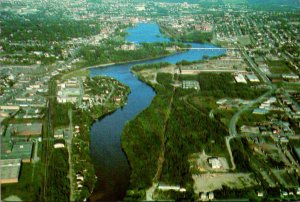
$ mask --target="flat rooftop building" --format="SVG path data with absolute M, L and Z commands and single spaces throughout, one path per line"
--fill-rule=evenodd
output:
M 31 160 L 33 144 L 33 142 L 17 142 L 13 144 L 11 151 L 7 150 L 4 153 L 2 150 L 1 155 L 1 159 L 22 159 L 22 162 L 30 162 Z
M 246 76 L 250 82 L 260 82 L 258 78 L 255 74 L 247 74 Z
M 21 166 L 21 159 L 4 159 L 6 160 L 1 159 L 0 162 L 0 176 L 1 174 L 0 182 L 1 184 L 8 183 L 17 183 L 19 179 L 20 170 Z
M 13 134 L 11 135 L 24 136 L 38 136 L 42 134 L 42 123 L 24 123 L 20 124 L 13 124 L 9 125 L 8 131 L 11 131 L 9 132 Z
M 239 74 L 234 77 L 237 83 L 245 83 L 246 85 L 247 82 L 243 75 L 241 74 Z

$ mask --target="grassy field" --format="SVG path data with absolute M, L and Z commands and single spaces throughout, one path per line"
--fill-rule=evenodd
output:
M 238 37 L 238 41 L 242 46 L 249 45 L 251 44 L 251 40 L 249 36 L 247 35 L 243 35 L 245 36 L 240 36 Z
M 73 71 L 70 73 L 65 74 L 62 76 L 62 80 L 64 80 L 74 77 L 76 77 L 89 76 L 90 72 L 88 69 L 86 69 L 82 70 Z
M 270 69 L 271 73 L 276 74 L 286 74 L 291 73 L 291 71 L 285 62 L 280 60 L 278 61 L 274 61 L 274 60 L 272 61 L 267 61 L 267 63 Z
M 15 184 L 5 184 L 1 185 L 1 199 L 4 199 L 8 197 L 13 195 L 19 197 L 21 200 L 26 201 L 39 201 L 41 187 L 42 172 L 41 174 L 42 168 L 40 161 L 39 163 L 34 164 L 24 163 L 22 164 L 19 182 Z

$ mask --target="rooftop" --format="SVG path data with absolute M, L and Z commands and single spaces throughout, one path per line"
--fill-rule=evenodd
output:
M 1 176 L 0 181 L 2 183 L 8 183 L 17 182 L 19 177 L 20 170 L 21 164 L 21 159 L 10 159 L 2 160 L 1 158 L 0 163 L 0 171 L 1 169 L 0 176 Z
M 8 151 L 4 152 L 1 153 L 1 158 L 4 159 L 15 159 L 30 160 L 31 158 L 32 152 L 33 142 L 16 142 L 15 144 L 14 142 L 11 152 Z

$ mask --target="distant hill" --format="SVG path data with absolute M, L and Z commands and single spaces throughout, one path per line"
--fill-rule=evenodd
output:
M 199 4 L 197 3 L 206 4 L 222 4 L 223 2 L 223 0 L 154 0 L 157 2 L 175 3 L 182 3 L 186 2 L 192 4 Z M 147 0 L 150 1 L 152 0 Z
M 249 4 L 256 5 L 267 5 L 282 6 L 280 5 L 287 6 L 298 6 L 299 8 L 300 4 L 300 0 L 248 0 Z
M 225 3 L 236 4 L 247 3 L 252 6 L 287 6 L 300 7 L 300 0 L 157 0 L 155 1 L 161 2 L 184 3 L 182 2 L 195 3 L 205 3 L 209 4 L 214 3 Z

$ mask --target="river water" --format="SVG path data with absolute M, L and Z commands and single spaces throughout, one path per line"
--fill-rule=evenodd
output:
M 149 86 L 139 80 L 130 72 L 130 68 L 134 65 L 139 64 L 146 64 L 160 62 L 168 62 L 173 64 L 183 60 L 192 61 L 202 59 L 204 55 L 211 56 L 217 56 L 225 53 L 225 50 L 189 50 L 189 51 L 162 58 L 139 62 L 133 62 L 125 64 L 107 66 L 107 67 L 92 68 L 90 71 L 90 76 L 104 75 L 112 77 L 129 86 L 131 90 L 127 103 L 124 107 L 94 122 L 91 128 L 91 146 L 90 144 L 92 162 L 94 163 L 95 168 L 98 179 L 93 193 L 91 197 L 91 201 L 114 201 L 123 199 L 129 184 L 130 172 L 129 164 L 121 147 L 120 138 L 125 124 L 150 105 L 155 93 Z M 127 30 L 128 34 L 126 40 L 133 43 L 152 42 L 166 42 L 170 40 L 164 37 L 160 32 L 157 24 L 153 23 L 141 23 L 134 27 Z M 217 46 L 209 44 L 203 44 L 191 43 L 194 48 L 213 48 Z

